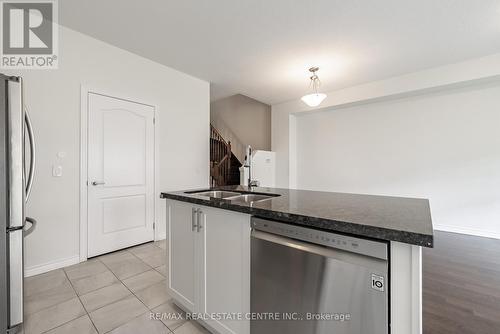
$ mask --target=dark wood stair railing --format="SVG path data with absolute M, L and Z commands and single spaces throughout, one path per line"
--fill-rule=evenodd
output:
M 212 181 L 212 186 L 222 186 L 227 184 L 231 167 L 231 157 L 232 153 L 231 148 L 231 141 L 226 142 L 222 136 L 217 129 L 210 125 L 210 173 Z

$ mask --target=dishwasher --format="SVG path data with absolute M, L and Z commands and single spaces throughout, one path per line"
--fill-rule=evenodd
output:
M 389 309 L 388 242 L 378 241 L 344 235 L 252 217 L 251 248 L 251 305 L 250 322 L 251 334 L 389 334 Z

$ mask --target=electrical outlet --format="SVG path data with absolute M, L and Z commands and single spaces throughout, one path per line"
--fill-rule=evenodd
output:
M 52 176 L 55 177 L 61 177 L 63 173 L 63 167 L 60 165 L 53 165 L 52 170 Z

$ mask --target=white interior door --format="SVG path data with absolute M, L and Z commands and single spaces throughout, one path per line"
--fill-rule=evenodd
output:
M 151 106 L 93 93 L 88 93 L 88 174 L 88 256 L 90 257 L 153 240 L 154 234 L 154 108 Z

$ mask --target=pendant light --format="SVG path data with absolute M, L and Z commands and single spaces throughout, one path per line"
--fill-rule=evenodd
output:
M 326 94 L 320 93 L 318 93 L 318 89 L 321 84 L 321 83 L 317 74 L 316 73 L 319 69 L 319 67 L 312 67 L 308 70 L 313 74 L 310 78 L 310 88 L 312 85 L 313 91 L 313 93 L 306 95 L 304 95 L 301 99 L 304 103 L 311 107 L 315 107 L 319 105 L 326 98 Z

